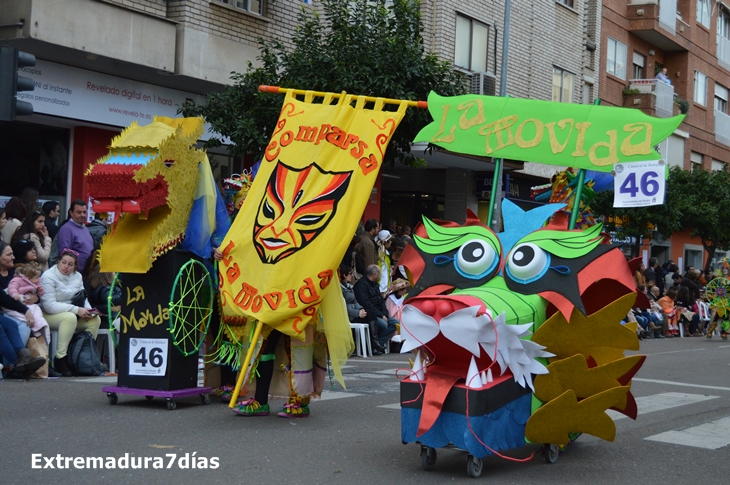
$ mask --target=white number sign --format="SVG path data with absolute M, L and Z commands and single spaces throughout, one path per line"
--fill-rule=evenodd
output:
M 618 208 L 641 207 L 645 206 L 662 205 L 664 201 L 666 183 L 665 182 L 665 174 L 666 166 L 663 160 L 649 161 L 616 164 L 614 168 L 614 207 Z
M 129 340 L 129 375 L 148 376 L 154 377 L 156 376 L 163 377 L 166 373 L 167 359 L 168 339 L 145 339 L 133 338 Z

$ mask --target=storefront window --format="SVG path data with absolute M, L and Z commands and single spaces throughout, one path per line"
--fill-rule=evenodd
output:
M 66 194 L 69 152 L 69 130 L 41 125 L 30 124 L 17 122 L 0 123 L 0 165 L 2 169 L 0 180 L 0 196 L 8 196 L 19 195 L 25 187 L 33 187 L 39 190 L 40 196 L 62 196 Z

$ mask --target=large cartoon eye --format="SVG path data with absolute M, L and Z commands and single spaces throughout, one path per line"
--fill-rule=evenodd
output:
M 467 242 L 460 247 L 456 254 L 455 261 L 455 265 L 457 270 L 461 275 L 471 279 L 478 279 L 486 275 L 494 269 L 498 260 L 494 248 L 486 241 L 475 239 Z
M 508 274 L 515 280 L 522 283 L 529 283 L 537 279 L 546 273 L 549 267 L 551 255 L 533 243 L 523 243 L 514 248 L 509 257 L 507 265 Z

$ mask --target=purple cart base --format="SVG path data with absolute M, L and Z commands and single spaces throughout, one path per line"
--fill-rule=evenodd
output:
M 117 394 L 126 394 L 144 396 L 150 401 L 155 397 L 165 398 L 167 402 L 167 406 L 170 411 L 176 409 L 176 398 L 186 397 L 199 395 L 203 404 L 208 404 L 211 402 L 209 394 L 211 387 L 200 387 L 166 391 L 164 390 L 153 390 L 113 386 L 104 386 L 101 391 L 106 393 L 109 400 L 110 404 L 114 405 L 118 403 L 118 398 Z

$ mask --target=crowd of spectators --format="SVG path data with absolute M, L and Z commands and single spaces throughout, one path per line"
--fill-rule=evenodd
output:
M 713 338 L 708 330 L 712 321 L 724 318 L 711 308 L 705 296 L 705 287 L 714 277 L 710 270 L 702 271 L 691 266 L 687 266 L 683 274 L 678 266 L 672 259 L 660 266 L 656 258 L 652 257 L 648 261 L 648 268 L 641 264 L 634 276 L 637 289 L 648 296 L 649 308 L 634 307 L 627 315 L 625 322 L 638 322 L 637 333 L 640 338 L 667 338 L 685 336 Z M 725 340 L 727 336 L 724 331 L 720 336 Z
M 95 339 L 100 326 L 103 311 L 92 307 L 87 296 L 105 294 L 112 292 L 110 275 L 99 272 L 96 254 L 107 225 L 97 216 L 97 224 L 86 226 L 87 203 L 79 199 L 72 202 L 66 219 L 56 224 L 60 211 L 59 202 L 47 201 L 39 207 L 37 190 L 28 187 L 20 196 L 9 199 L 0 217 L 0 366 L 4 375 L 22 378 L 38 377 L 37 371 L 48 363 L 48 377 L 67 377 L 73 375 L 69 366 L 67 352 L 74 333 L 88 330 Z M 32 356 L 26 346 L 31 335 L 48 347 L 50 343 L 51 331 L 57 333 L 55 360 L 51 362 L 44 356 Z M 106 302 L 99 297 L 95 302 L 99 304 Z
M 374 355 L 381 355 L 390 344 L 391 339 L 399 332 L 403 302 L 409 287 L 404 268 L 398 264 L 410 235 L 410 227 L 398 225 L 396 220 L 391 219 L 386 230 L 377 219 L 368 219 L 352 240 L 340 267 L 340 283 L 351 323 L 368 323 L 372 351 Z

